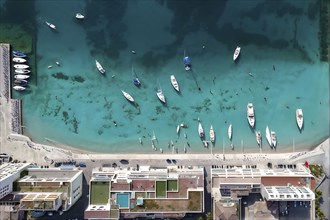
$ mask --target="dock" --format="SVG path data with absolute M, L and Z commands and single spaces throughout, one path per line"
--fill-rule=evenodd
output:
M 11 80 L 11 48 L 9 44 L 0 44 L 0 99 L 1 97 L 0 102 L 6 101 L 8 105 L 9 101 L 10 103 L 9 108 L 11 108 L 11 117 L 7 117 L 11 119 L 11 121 L 9 124 L 11 133 L 18 134 L 23 134 L 22 125 L 22 115 L 21 100 L 17 99 L 12 99 L 11 86 L 12 85 Z

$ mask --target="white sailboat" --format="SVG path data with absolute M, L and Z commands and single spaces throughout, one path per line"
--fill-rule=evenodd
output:
M 132 96 L 128 93 L 122 90 L 121 90 L 125 98 L 129 101 L 134 103 L 135 101 Z
M 240 53 L 241 48 L 238 46 L 237 46 L 234 52 L 233 57 L 233 61 L 235 61 L 238 57 Z
M 56 26 L 53 24 L 49 22 L 45 21 L 45 22 L 49 27 L 50 28 L 54 30 L 56 30 Z
M 211 124 L 210 131 L 210 140 L 213 144 L 215 141 L 215 133 L 212 125 Z
M 232 138 L 232 132 L 233 132 L 232 128 L 232 124 L 230 124 L 228 128 L 228 136 L 230 141 Z
M 261 146 L 262 142 L 261 144 L 262 140 L 261 132 L 258 130 L 259 131 L 255 131 L 256 139 L 257 143 L 261 148 Z
M 22 91 L 26 89 L 26 88 L 22 86 L 16 85 L 17 86 L 13 86 L 13 90 L 14 89 L 18 91 Z
M 266 128 L 266 136 L 267 142 L 268 142 L 270 147 L 272 147 L 273 146 L 270 132 L 268 125 Z
M 171 83 L 174 89 L 178 92 L 180 91 L 178 83 L 174 75 L 172 75 L 170 76 L 171 82 Z
M 15 71 L 15 74 L 29 74 L 31 71 L 27 69 L 15 69 L 14 73 Z
M 25 64 L 16 64 L 15 63 L 14 68 L 19 69 L 25 69 L 29 68 L 29 66 Z
M 202 138 L 204 137 L 204 131 L 201 123 L 199 117 L 198 120 L 198 133 L 201 139 Z
M 165 104 L 166 102 L 166 100 L 162 90 L 160 86 L 159 87 L 157 90 L 156 94 L 158 98 L 161 102 Z
M 176 131 L 179 136 L 180 129 L 180 125 L 177 125 L 177 127 Z
M 276 133 L 273 131 L 271 131 L 271 142 L 274 148 L 275 146 L 276 148 L 277 142 Z
M 31 76 L 27 75 L 15 75 L 14 78 L 17 79 L 22 80 L 27 79 Z
M 104 75 L 105 73 L 105 71 L 101 64 L 96 60 L 95 59 L 96 66 L 100 73 Z
M 303 114 L 302 109 L 296 109 L 296 121 L 299 129 L 301 132 L 303 125 Z

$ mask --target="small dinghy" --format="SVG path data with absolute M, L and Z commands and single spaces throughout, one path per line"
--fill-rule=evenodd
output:
M 49 28 L 54 29 L 52 30 L 56 30 L 56 26 L 53 24 L 49 22 L 45 21 L 45 22 Z
M 27 56 L 27 55 L 20 51 L 13 51 L 13 56 L 16 57 L 22 58 Z
M 75 14 L 76 19 L 81 20 L 83 20 L 85 16 L 80 13 L 76 13 L 76 16 Z

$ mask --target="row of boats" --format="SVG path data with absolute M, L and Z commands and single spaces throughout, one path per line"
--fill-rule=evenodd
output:
M 14 71 L 14 79 L 15 77 L 13 89 L 18 90 L 16 91 L 21 91 L 25 90 L 27 85 L 28 85 L 28 80 L 30 72 L 29 67 L 26 63 L 27 62 L 26 57 L 28 56 L 24 53 L 19 51 L 13 51 L 13 56 L 12 60 L 15 64 L 14 65 L 15 70 Z
M 268 124 L 266 127 L 266 133 L 265 131 L 267 141 L 270 147 L 272 148 L 277 146 L 277 141 L 276 132 L 269 129 Z M 249 124 L 252 129 L 254 129 L 255 124 L 255 120 L 253 104 L 248 102 L 247 107 L 247 119 Z M 303 125 L 303 114 L 302 109 L 298 108 L 296 111 L 296 120 L 299 131 L 302 131 Z M 198 133 L 200 138 L 203 139 L 205 138 L 205 135 L 203 127 L 199 118 L 198 119 Z M 256 130 L 258 131 L 255 131 L 256 140 L 259 147 L 262 147 L 262 136 L 260 130 Z M 209 142 L 214 143 L 215 141 L 215 133 L 212 125 L 211 124 L 210 131 L 210 140 Z M 231 141 L 233 132 L 233 127 L 231 123 L 228 128 L 228 137 Z M 208 143 L 208 141 L 203 141 L 205 147 L 207 147 Z M 233 144 L 232 147 L 233 149 Z

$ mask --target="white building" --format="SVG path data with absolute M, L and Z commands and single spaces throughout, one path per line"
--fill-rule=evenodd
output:
M 23 170 L 27 169 L 27 167 L 31 164 L 29 163 L 5 163 L 1 165 L 0 166 L 0 199 L 1 199 L 13 191 L 13 182 L 20 178 L 20 175 Z

